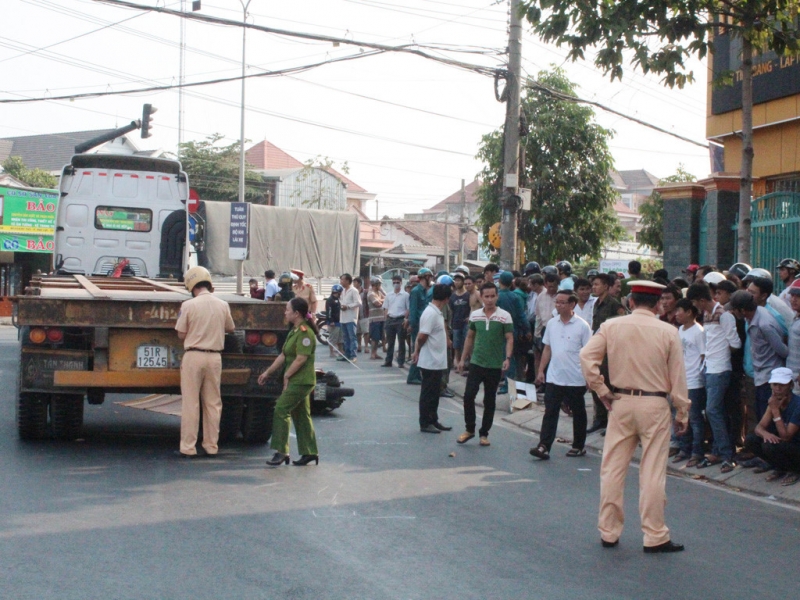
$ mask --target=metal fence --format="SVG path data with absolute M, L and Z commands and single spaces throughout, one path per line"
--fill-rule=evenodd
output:
M 751 209 L 752 228 L 751 233 L 751 264 L 773 271 L 775 266 L 783 259 L 789 257 L 800 258 L 800 193 L 784 192 L 775 192 L 756 199 L 752 202 Z M 782 283 L 776 279 L 776 287 L 782 287 Z

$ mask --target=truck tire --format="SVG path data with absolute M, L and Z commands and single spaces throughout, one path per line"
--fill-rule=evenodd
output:
M 223 397 L 222 402 L 222 410 L 220 422 L 220 429 L 219 442 L 227 442 L 236 440 L 239 434 L 242 423 L 244 407 L 243 399 L 235 397 Z
M 242 421 L 242 432 L 245 443 L 254 444 L 265 444 L 271 436 L 274 410 L 274 402 L 266 399 L 260 399 L 248 398 L 244 410 Z
M 73 394 L 54 394 L 51 399 L 50 406 L 50 411 L 51 423 L 54 437 L 59 440 L 72 441 L 79 437 L 82 429 L 84 408 L 84 399 L 83 395 Z
M 17 424 L 19 437 L 23 440 L 39 440 L 45 438 L 48 432 L 47 421 L 49 400 L 48 396 L 44 394 L 26 392 L 24 393 L 18 393 L 17 412 Z

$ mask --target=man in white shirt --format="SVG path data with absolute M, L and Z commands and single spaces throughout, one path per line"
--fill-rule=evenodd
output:
M 741 341 L 736 330 L 736 318 L 719 304 L 712 299 L 709 286 L 703 282 L 693 284 L 688 288 L 686 296 L 703 315 L 703 322 L 706 344 L 705 374 L 706 402 L 706 416 L 713 432 L 714 442 L 712 453 L 697 464 L 698 469 L 721 463 L 721 470 L 725 473 L 732 471 L 735 466 L 733 459 L 734 451 L 727 425 L 724 401 L 726 392 L 731 380 L 732 365 L 731 360 L 731 350 L 741 348 Z
M 269 301 L 274 300 L 276 295 L 280 292 L 280 289 L 277 282 L 275 278 L 275 272 L 272 270 L 266 270 L 264 276 L 265 274 L 265 287 L 264 300 Z
M 340 297 L 340 324 L 342 329 L 344 352 L 346 358 L 340 358 L 336 360 L 342 361 L 347 360 L 355 363 L 357 352 L 356 324 L 360 306 L 361 306 L 361 299 L 359 291 L 352 286 L 353 279 L 350 274 L 346 273 L 340 277 L 340 283 L 344 289 Z
M 686 433 L 680 439 L 680 451 L 673 458 L 672 463 L 678 463 L 689 458 L 686 467 L 694 467 L 704 459 L 703 448 L 705 429 L 705 420 L 703 413 L 706 405 L 705 384 L 703 372 L 703 364 L 705 360 L 706 347 L 705 334 L 702 325 L 696 323 L 698 311 L 689 299 L 683 298 L 677 301 L 675 313 L 676 319 L 680 326 L 679 335 L 682 343 L 687 382 L 688 394 L 691 402 L 689 419 L 690 426 Z
M 592 288 L 591 282 L 588 279 L 580 278 L 575 281 L 575 290 L 577 297 L 577 303 L 574 308 L 574 314 L 588 323 L 591 329 L 593 317 L 593 311 L 596 297 L 591 296 Z
M 574 309 L 577 303 L 577 296 L 570 290 L 561 290 L 556 294 L 555 306 L 558 316 L 549 322 L 543 338 L 544 349 L 536 380 L 537 386 L 546 383 L 545 392 L 545 413 L 542 423 L 540 441 L 537 447 L 530 450 L 530 454 L 543 460 L 549 459 L 549 453 L 556 436 L 559 414 L 562 403 L 566 403 L 571 409 L 573 416 L 573 442 L 571 450 L 567 452 L 567 457 L 578 457 L 587 454 L 584 448 L 587 428 L 587 414 L 585 404 L 586 383 L 581 369 L 580 352 L 592 336 L 591 328 L 587 322 L 574 314 Z
M 394 354 L 395 341 L 399 338 L 399 346 L 397 360 L 398 367 L 403 368 L 406 355 L 406 328 L 408 323 L 409 307 L 409 294 L 402 289 L 402 277 L 395 274 L 392 278 L 392 290 L 387 294 L 383 304 L 383 308 L 386 319 L 385 326 L 387 345 L 387 353 L 383 367 L 391 367 Z
M 438 417 L 439 400 L 442 378 L 448 367 L 448 347 L 450 343 L 441 309 L 448 303 L 452 291 L 449 285 L 435 284 L 432 299 L 421 315 L 414 353 L 411 360 L 419 369 L 422 379 L 419 402 L 419 422 L 421 432 L 438 434 L 442 431 L 448 431 L 453 428 L 440 424 Z

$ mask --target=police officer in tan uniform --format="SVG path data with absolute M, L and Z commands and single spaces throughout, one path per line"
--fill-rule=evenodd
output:
M 218 451 L 219 430 L 222 405 L 220 390 L 222 364 L 221 353 L 224 348 L 225 333 L 234 331 L 235 327 L 228 303 L 214 296 L 210 273 L 200 266 L 189 269 L 184 275 L 184 284 L 194 297 L 182 304 L 175 328 L 179 338 L 184 341 L 184 353 L 181 363 L 181 393 L 182 397 L 180 450 L 176 453 L 183 458 L 196 458 L 200 456 L 215 456 Z M 203 412 L 203 451 L 199 452 L 196 448 L 201 405 Z
M 683 545 L 672 542 L 664 521 L 666 470 L 669 448 L 671 416 L 668 394 L 676 411 L 675 432 L 681 436 L 687 429 L 689 401 L 681 340 L 675 327 L 658 319 L 657 305 L 664 286 L 651 281 L 638 280 L 631 283 L 631 314 L 606 321 L 580 352 L 582 370 L 589 387 L 595 391 L 609 412 L 601 469 L 601 498 L 598 524 L 603 548 L 617 547 L 624 523 L 623 493 L 626 475 L 632 457 L 639 443 L 643 446 L 639 474 L 640 482 L 640 513 L 646 553 L 676 552 L 684 549 Z M 601 373 L 601 363 L 607 354 L 609 381 Z
M 292 269 L 291 273 L 299 278 L 294 282 L 293 289 L 296 297 L 304 298 L 309 306 L 309 312 L 313 315 L 317 313 L 318 304 L 315 292 L 312 285 L 304 282 L 304 271 L 297 269 Z

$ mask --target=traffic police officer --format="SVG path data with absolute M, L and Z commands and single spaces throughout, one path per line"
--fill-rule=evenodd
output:
M 218 451 L 219 428 L 222 408 L 220 388 L 222 366 L 221 353 L 224 348 L 225 333 L 234 331 L 235 327 L 228 303 L 214 296 L 210 273 L 202 266 L 190 268 L 184 275 L 184 283 L 193 298 L 182 303 L 175 327 L 179 338 L 184 341 L 184 353 L 181 363 L 181 440 L 178 455 L 184 458 L 195 458 L 199 456 L 215 456 Z M 201 404 L 203 413 L 203 451 L 199 453 L 196 448 Z
M 658 319 L 656 312 L 659 298 L 665 286 L 644 279 L 631 282 L 631 314 L 606 321 L 580 352 L 582 370 L 589 387 L 597 393 L 609 413 L 601 467 L 601 499 L 598 526 L 603 547 L 610 548 L 618 544 L 624 523 L 623 491 L 629 463 L 639 443 L 643 445 L 640 466 L 640 513 L 646 553 L 673 552 L 683 550 L 683 546 L 672 542 L 664 521 L 666 472 L 669 447 L 671 415 L 668 394 L 676 411 L 675 432 L 681 436 L 687 428 L 689 402 L 681 340 L 675 327 Z M 609 377 L 607 381 L 601 373 L 601 364 L 606 353 L 608 357 Z
M 287 337 L 280 355 L 259 377 L 258 382 L 263 386 L 272 374 L 283 368 L 283 392 L 277 400 L 274 412 L 272 433 L 270 446 L 275 452 L 272 458 L 266 462 L 268 466 L 277 466 L 290 463 L 289 430 L 290 419 L 294 422 L 298 448 L 301 458 L 292 464 L 304 467 L 311 462 L 318 464 L 318 453 L 314 428 L 310 414 L 310 395 L 316 386 L 315 359 L 316 336 L 317 332 L 312 315 L 308 314 L 308 304 L 303 298 L 295 297 L 287 303 L 284 317 L 293 327 Z

